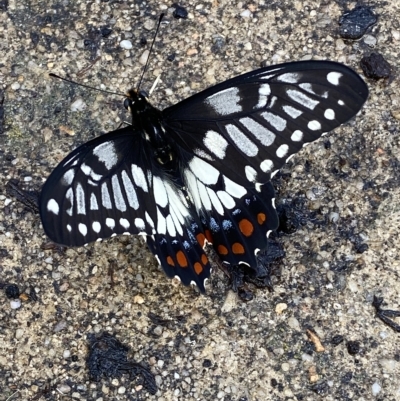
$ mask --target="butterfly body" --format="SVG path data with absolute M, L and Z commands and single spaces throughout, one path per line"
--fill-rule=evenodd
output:
M 57 243 L 69 246 L 80 246 L 93 241 L 119 234 L 142 234 L 168 276 L 178 276 L 184 284 L 195 283 L 204 291 L 204 280 L 209 277 L 211 267 L 204 249 L 206 243 L 211 243 L 222 262 L 235 266 L 243 263 L 249 266 L 257 265 L 257 252 L 266 246 L 268 233 L 277 227 L 278 221 L 274 205 L 274 190 L 270 182 L 271 176 L 295 153 L 306 143 L 311 142 L 354 116 L 360 109 L 369 94 L 366 85 L 358 75 L 344 65 L 328 62 L 298 62 L 265 68 L 242 75 L 215 86 L 161 111 L 152 106 L 143 92 L 129 91 L 125 106 L 131 110 L 132 125 L 109 133 L 84 144 L 67 156 L 53 172 L 43 187 L 40 202 L 41 217 L 46 234 Z

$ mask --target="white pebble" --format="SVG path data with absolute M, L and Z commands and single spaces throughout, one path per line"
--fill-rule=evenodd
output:
M 64 350 L 63 354 L 63 358 L 65 359 L 70 357 L 71 354 L 69 350 Z
M 71 387 L 66 384 L 61 384 L 57 386 L 57 389 L 60 393 L 65 394 L 69 393 L 71 391 Z
M 28 176 L 26 177 L 24 177 L 24 182 L 28 182 L 32 181 L 32 177 Z
M 15 333 L 15 338 L 17 339 L 21 339 L 23 337 L 24 331 L 23 329 L 19 328 L 18 328 Z
M 149 56 L 149 50 L 145 50 L 140 57 L 139 60 L 138 60 L 141 65 L 145 65 Z
M 15 299 L 10 301 L 10 305 L 11 309 L 17 309 L 21 307 L 21 300 L 19 299 Z
M 251 11 L 247 9 L 240 13 L 240 16 L 244 18 L 250 18 L 251 16 Z
M 372 386 L 372 392 L 374 396 L 378 395 L 379 394 L 381 390 L 381 385 L 380 387 L 379 383 L 375 382 Z
M 73 112 L 82 111 L 86 108 L 86 104 L 84 102 L 82 98 L 78 98 L 71 104 L 70 109 Z
M 16 82 L 12 84 L 11 87 L 13 90 L 17 90 L 20 89 L 20 84 L 17 82 Z
M 377 40 L 374 36 L 370 35 L 365 35 L 363 38 L 364 44 L 365 42 L 368 46 L 373 47 L 376 45 L 377 41 Z
M 289 326 L 290 327 L 295 330 L 300 331 L 300 326 L 299 322 L 296 318 L 292 317 L 290 317 L 287 322 Z
M 120 42 L 120 46 L 122 49 L 129 50 L 133 48 L 132 42 L 129 40 L 123 40 Z
M 282 363 L 281 367 L 282 371 L 287 372 L 289 371 L 290 367 L 289 363 Z
M 122 386 L 118 388 L 118 394 L 124 394 L 126 392 L 126 388 Z
M 244 49 L 248 51 L 252 50 L 252 44 L 249 42 L 248 42 L 244 44 Z

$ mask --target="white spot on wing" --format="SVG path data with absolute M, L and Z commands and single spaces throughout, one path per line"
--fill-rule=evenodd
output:
M 66 227 L 69 232 L 73 231 L 72 230 L 72 228 L 70 224 L 67 224 Z
M 174 223 L 172 218 L 171 215 L 168 215 L 166 219 L 167 229 L 170 236 L 174 237 L 176 236 L 176 232 Z
M 309 122 L 307 126 L 310 130 L 315 131 L 319 130 L 321 129 L 321 125 L 318 121 L 314 120 L 313 120 Z
M 75 176 L 75 170 L 73 169 L 69 169 L 69 170 L 65 172 L 61 180 L 61 183 L 66 186 L 72 185 L 71 184 Z
M 266 173 L 271 171 L 273 167 L 273 163 L 272 160 L 267 159 L 262 162 L 261 161 L 260 167 L 262 171 Z
M 112 206 L 110 197 L 108 189 L 107 184 L 105 181 L 101 186 L 102 204 L 106 209 L 112 209 Z
M 253 167 L 249 166 L 245 166 L 245 174 L 247 179 L 251 182 L 255 182 L 257 178 L 257 173 L 255 169 Z
M 328 82 L 335 86 L 339 85 L 339 80 L 342 76 L 342 74 L 337 72 L 331 72 L 327 74 L 327 78 Z
M 269 112 L 264 112 L 260 114 L 268 123 L 278 131 L 282 131 L 286 128 L 287 122 L 285 119 L 273 113 Z
M 297 73 L 285 73 L 277 77 L 277 81 L 283 82 L 286 83 L 297 83 L 299 79 L 299 74 Z
M 344 106 L 345 104 L 342 100 L 338 100 L 337 102 L 340 106 Z
M 303 112 L 300 110 L 288 105 L 286 105 L 282 107 L 285 113 L 289 115 L 292 119 L 295 119 L 300 116 Z
M 106 226 L 110 228 L 112 230 L 114 229 L 115 225 L 115 220 L 111 218 L 106 218 Z
M 213 95 L 212 95 L 205 99 L 205 103 L 209 105 L 217 114 L 222 115 L 227 115 L 238 112 L 242 111 L 242 107 L 237 103 L 241 100 L 239 94 L 239 88 L 233 87 L 219 92 Z
M 147 213 L 149 212 L 145 212 L 145 216 L 146 220 L 151 227 L 153 228 L 155 227 L 154 222 L 151 218 L 149 214 Z
M 139 208 L 139 203 L 135 189 L 131 180 L 128 174 L 124 169 L 121 174 L 121 176 L 123 184 L 126 194 L 128 202 L 130 207 L 136 210 Z
M 79 232 L 84 236 L 88 235 L 87 234 L 87 226 L 85 224 L 81 223 L 79 223 L 78 228 Z
M 136 227 L 137 228 L 142 231 L 144 231 L 146 226 L 145 227 L 145 223 L 143 219 L 139 218 L 135 218 L 134 223 Z
M 141 168 L 134 164 L 132 164 L 131 170 L 134 181 L 137 186 L 143 189 L 143 191 L 148 192 L 148 187 L 145 175 L 142 169 L 143 168 Z M 151 180 L 151 178 L 148 179 Z
M 291 136 L 291 140 L 295 142 L 298 142 L 302 140 L 303 136 L 303 132 L 299 130 L 297 130 L 293 132 Z
M 168 201 L 167 193 L 163 182 L 161 178 L 154 175 L 153 180 L 153 190 L 154 196 L 156 203 L 162 207 L 164 207 L 167 205 Z
M 194 173 L 197 178 L 206 185 L 213 185 L 217 183 L 219 176 L 219 171 L 208 163 L 197 157 L 193 157 L 193 159 L 189 162 L 189 166 L 190 170 Z
M 258 91 L 259 93 L 259 99 L 257 105 L 253 108 L 257 109 L 262 108 L 266 106 L 268 100 L 268 96 L 271 94 L 271 90 L 269 84 L 265 83 L 263 84 L 261 84 Z
M 324 113 L 324 117 L 329 120 L 334 120 L 335 118 L 335 113 L 333 109 L 326 109 Z
M 281 158 L 285 157 L 288 152 L 289 148 L 287 144 L 282 144 L 281 147 L 280 145 L 276 151 L 276 153 L 277 157 Z
M 226 154 L 226 149 L 228 145 L 228 142 L 218 133 L 214 131 L 210 130 L 208 131 L 207 131 L 205 136 L 203 140 L 204 145 L 214 154 L 220 159 L 224 159 Z
M 75 191 L 76 198 L 77 210 L 77 214 L 87 215 L 86 214 L 85 197 L 85 193 L 81 184 L 79 182 L 76 187 L 76 193 Z
M 74 194 L 72 188 L 69 188 L 66 193 L 65 195 L 66 199 L 70 202 L 70 208 L 67 209 L 66 212 L 69 216 L 72 216 L 73 214 L 74 196 Z
M 47 209 L 48 211 L 54 213 L 52 214 L 58 215 L 59 213 L 59 206 L 55 199 L 50 199 L 47 204 Z
M 130 225 L 129 221 L 128 220 L 124 218 L 120 218 L 119 222 L 122 227 L 126 229 L 129 229 Z
M 225 191 L 231 195 L 236 198 L 240 198 L 246 194 L 247 190 L 242 186 L 236 183 L 225 176 L 224 175 Z
M 232 140 L 242 153 L 249 157 L 255 157 L 258 153 L 258 149 L 257 145 L 250 140 L 239 128 L 232 124 L 226 124 L 225 128 L 228 134 Z
M 94 232 L 99 233 L 101 230 L 101 224 L 99 222 L 95 221 L 92 223 L 92 227 L 93 231 L 96 231 Z
M 96 196 L 93 192 L 90 197 L 90 210 L 98 210 L 99 208 L 98 209 L 98 204 Z
M 303 106 L 309 108 L 307 109 L 313 110 L 319 103 L 319 101 L 315 100 L 303 93 L 297 90 L 293 89 L 288 89 L 286 93 L 292 100 Z
M 224 209 L 219 199 L 214 191 L 209 188 L 207 188 L 207 192 L 211 200 L 213 208 L 221 215 L 224 215 Z
M 234 208 L 236 204 L 236 203 L 234 200 L 227 192 L 223 191 L 218 191 L 217 194 L 218 197 L 224 206 L 225 208 L 230 209 Z
M 113 142 L 109 141 L 110 142 L 106 142 L 99 145 L 93 149 L 93 154 L 97 157 L 99 161 L 103 163 L 108 170 L 112 169 L 117 163 L 118 162 L 118 158 L 116 152 Z
M 198 182 L 197 185 L 200 198 L 203 205 L 206 210 L 211 211 L 212 209 L 212 207 L 210 199 L 207 192 L 207 188 L 200 182 Z
M 274 141 L 276 137 L 276 135 L 265 127 L 253 119 L 248 117 L 247 117 L 239 119 L 239 120 L 251 133 L 253 135 L 260 141 L 262 145 L 266 146 L 270 146 Z
M 157 233 L 160 234 L 166 234 L 166 221 L 162 214 L 161 213 L 158 207 L 157 208 Z
M 121 212 L 125 212 L 127 208 L 126 205 L 122 192 L 119 182 L 118 175 L 114 174 L 111 179 L 112 188 L 114 197 L 115 205 L 116 209 L 120 210 Z

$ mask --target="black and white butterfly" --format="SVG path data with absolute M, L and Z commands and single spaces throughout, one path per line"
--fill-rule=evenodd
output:
M 274 205 L 274 190 L 269 180 L 287 160 L 304 146 L 349 120 L 358 113 L 368 96 L 367 86 L 358 74 L 344 65 L 327 61 L 307 61 L 282 64 L 256 70 L 221 83 L 161 111 L 152 106 L 142 91 L 130 90 L 124 104 L 132 112 L 132 125 L 106 134 L 84 144 L 67 156 L 54 170 L 43 187 L 40 199 L 40 211 L 45 233 L 56 243 L 68 246 L 78 246 L 119 234 L 134 234 L 145 235 L 150 248 L 169 277 L 178 276 L 184 284 L 195 283 L 203 292 L 205 279 L 209 278 L 211 267 L 204 249 L 207 242 L 211 244 L 223 263 L 235 266 L 242 264 L 252 267 L 256 267 L 258 251 L 266 247 L 268 233 L 277 228 L 278 220 Z

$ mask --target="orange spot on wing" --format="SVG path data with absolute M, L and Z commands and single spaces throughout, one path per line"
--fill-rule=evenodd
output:
M 246 219 L 242 219 L 239 223 L 239 228 L 242 234 L 248 237 L 251 236 L 254 230 L 253 224 L 248 220 Z
M 176 255 L 176 258 L 180 267 L 185 268 L 189 265 L 188 264 L 187 259 L 185 255 L 182 251 L 178 251 Z
M 245 252 L 243 245 L 239 243 L 234 243 L 232 246 L 232 252 L 235 254 L 244 254 Z
M 208 259 L 206 255 L 204 253 L 201 257 L 201 260 L 204 266 L 205 265 L 208 263 Z
M 203 270 L 203 269 L 202 265 L 198 262 L 194 263 L 194 269 L 196 273 L 196 274 L 200 275 Z
M 217 252 L 221 255 L 226 255 L 228 254 L 228 250 L 225 246 L 221 245 L 219 245 L 217 249 Z
M 168 256 L 167 259 L 166 258 L 168 264 L 172 266 L 175 266 L 175 264 L 171 256 Z
M 204 245 L 205 240 L 206 238 L 204 234 L 202 233 L 198 233 L 200 234 L 197 234 L 196 238 L 201 247 L 205 246 Z
M 257 220 L 260 225 L 261 225 L 267 220 L 267 216 L 263 213 L 259 213 L 257 216 Z
M 205 230 L 205 234 L 206 238 L 208 241 L 208 242 L 212 243 L 213 241 L 211 233 L 209 230 Z

